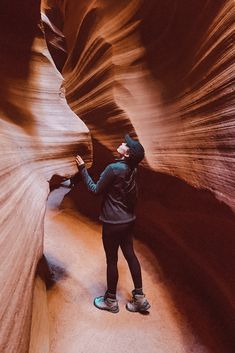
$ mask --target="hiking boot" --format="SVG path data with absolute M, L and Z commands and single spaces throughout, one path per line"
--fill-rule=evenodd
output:
M 100 296 L 95 298 L 94 300 L 94 304 L 97 308 L 102 310 L 106 310 L 113 313 L 117 313 L 119 312 L 119 308 L 118 301 L 115 299 L 110 298 L 105 295 L 104 296 Z
M 132 300 L 127 303 L 126 305 L 126 309 L 131 312 L 144 312 L 148 310 L 151 307 L 148 301 L 145 296 L 145 294 L 135 294 L 135 292 L 133 289 L 132 294 Z

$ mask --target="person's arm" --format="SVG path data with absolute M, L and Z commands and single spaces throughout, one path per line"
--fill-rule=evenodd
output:
M 78 165 L 79 170 L 82 176 L 83 181 L 87 187 L 89 191 L 90 191 L 96 194 L 99 194 L 105 191 L 108 187 L 112 181 L 114 177 L 114 173 L 111 166 L 109 165 L 107 166 L 100 176 L 100 177 L 97 183 L 94 183 L 93 179 L 90 176 L 87 170 L 84 162 L 80 156 L 76 156 L 76 161 Z

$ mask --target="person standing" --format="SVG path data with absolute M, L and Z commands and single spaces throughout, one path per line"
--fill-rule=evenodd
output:
M 79 155 L 76 156 L 76 161 L 83 181 L 91 193 L 104 195 L 99 219 L 102 221 L 102 238 L 104 250 L 106 255 L 107 271 L 107 289 L 105 295 L 94 298 L 94 305 L 99 309 L 115 313 L 119 313 L 119 307 L 116 295 L 118 279 L 118 250 L 120 246 L 130 270 L 134 285 L 134 289 L 132 292 L 132 299 L 126 303 L 126 309 L 132 312 L 143 312 L 149 309 L 150 305 L 143 291 L 141 268 L 139 261 L 134 251 L 133 244 L 133 227 L 136 219 L 135 212 L 135 207 L 137 199 L 137 191 L 136 176 L 138 164 L 143 160 L 145 152 L 143 146 L 137 141 L 133 139 L 127 134 L 123 143 L 117 148 L 120 158 L 113 163 L 109 164 L 101 174 L 97 184 L 92 180 L 86 168 L 85 163 Z

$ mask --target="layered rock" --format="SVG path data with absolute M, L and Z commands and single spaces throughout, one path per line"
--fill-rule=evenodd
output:
M 43 253 L 44 214 L 49 190 L 49 182 L 52 176 L 56 174 L 66 177 L 73 175 L 77 170 L 74 159 L 77 152 L 83 154 L 86 159 L 90 157 L 90 141 L 88 129 L 68 107 L 61 89 L 62 77 L 56 70 L 48 52 L 42 33 L 39 27 L 40 17 L 39 2 L 26 1 L 22 2 L 13 1 L 9 3 L 3 1 L 0 6 L 1 20 L 0 42 L 1 46 L 0 67 L 1 86 L 0 91 L 0 145 L 1 157 L 0 170 L 1 174 L 0 197 L 0 217 L 1 221 L 0 228 L 1 239 L 0 256 L 0 265 L 1 269 L 0 280 L 0 349 L 1 353 L 23 353 L 28 352 L 29 346 L 32 309 L 32 301 L 37 264 Z M 46 290 L 44 284 L 38 284 L 34 292 Z M 39 308 L 46 305 L 39 302 Z
M 234 266 L 233 255 L 235 222 L 233 213 L 235 196 L 234 179 L 234 135 L 235 131 L 234 110 L 234 54 L 232 38 L 234 1 L 143 1 L 139 0 L 115 2 L 102 0 L 81 2 L 52 0 L 44 2 L 45 12 L 57 29 L 54 33 L 54 43 L 58 30 L 63 34 L 66 44 L 67 58 L 64 62 L 62 73 L 65 80 L 66 97 L 71 107 L 87 125 L 92 133 L 97 161 L 94 171 L 100 171 L 100 164 L 110 159 L 116 145 L 122 140 L 124 133 L 128 131 L 138 136 L 146 150 L 146 159 L 141 172 L 142 194 L 141 203 L 138 213 L 138 225 L 140 236 L 150 242 L 166 269 L 166 274 L 176 280 L 175 268 L 179 268 L 182 276 L 187 275 L 187 280 L 207 303 L 209 307 L 215 305 L 217 318 L 226 328 L 231 327 L 232 314 L 235 310 L 232 298 L 235 291 L 232 279 Z M 92 214 L 87 205 L 85 212 Z M 78 201 L 78 194 L 73 197 Z
M 45 2 L 46 12 L 64 34 L 68 52 L 63 74 L 65 78 L 66 96 L 73 110 L 81 117 L 91 130 L 94 138 L 111 151 L 122 138 L 124 132 L 133 129 L 145 146 L 147 162 L 154 170 L 174 175 L 197 187 L 212 190 L 219 198 L 234 208 L 234 189 L 233 185 L 234 173 L 234 114 L 232 81 L 234 76 L 232 41 L 233 1 L 177 1 L 173 3 L 162 1 L 155 2 L 135 0 L 126 2 L 102 1 L 79 2 L 54 0 Z M 54 38 L 58 37 L 56 31 Z
M 141 172 L 142 193 L 138 217 L 138 233 L 151 244 L 168 277 L 175 281 L 184 273 L 188 282 L 196 291 L 200 288 L 199 297 L 212 307 L 216 319 L 220 319 L 227 335 L 234 312 L 233 255 L 234 240 L 232 236 L 235 228 L 234 217 L 230 209 L 234 207 L 234 108 L 233 101 L 234 55 L 232 40 L 233 1 L 140 1 L 98 1 L 43 0 L 44 27 L 47 43 L 56 66 L 62 73 L 65 81 L 61 90 L 61 78 L 54 68 L 38 25 L 39 21 L 39 1 L 2 1 L 0 6 L 1 22 L 0 90 L 1 126 L 1 246 L 0 309 L 1 329 L 0 346 L 1 352 L 26 352 L 28 348 L 32 299 L 36 266 L 42 254 L 45 204 L 49 190 L 48 182 L 55 173 L 68 177 L 76 172 L 73 156 L 79 151 L 88 160 L 90 149 L 87 128 L 67 107 L 64 97 L 64 87 L 70 107 L 81 117 L 92 133 L 97 158 L 96 171 L 111 158 L 114 147 L 128 130 L 137 135 L 146 149 L 146 159 Z M 82 197 L 76 193 L 75 197 L 81 208 Z M 34 292 L 45 289 L 41 283 L 37 285 Z M 213 195 L 224 202 L 217 202 Z

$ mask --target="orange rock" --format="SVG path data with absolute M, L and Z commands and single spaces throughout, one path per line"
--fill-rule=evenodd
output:
M 89 162 L 91 151 L 89 132 L 85 125 L 70 109 L 67 104 L 61 89 L 62 78 L 55 68 L 47 49 L 42 33 L 38 29 L 29 33 L 30 27 L 25 26 L 26 32 L 21 33 L 20 40 L 15 32 L 16 43 L 11 42 L 14 31 L 12 27 L 8 37 L 1 41 L 1 66 L 0 77 L 1 81 L 0 98 L 0 143 L 1 159 L 0 168 L 1 174 L 0 197 L 0 232 L 1 236 L 0 259 L 1 274 L 0 279 L 0 322 L 0 352 L 24 353 L 28 351 L 32 306 L 32 298 L 36 268 L 43 251 L 44 214 L 49 190 L 49 182 L 54 174 L 62 175 L 68 177 L 76 173 L 75 155 L 79 152 Z M 28 7 L 26 12 L 32 11 Z

